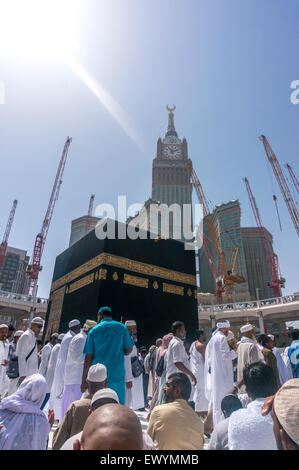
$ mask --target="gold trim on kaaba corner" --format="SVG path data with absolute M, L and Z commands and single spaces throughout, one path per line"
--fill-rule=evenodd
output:
M 57 324 L 59 325 L 61 314 L 64 298 L 65 290 L 66 290 L 65 286 L 55 291 L 52 295 L 52 301 L 49 313 L 48 325 L 47 326 L 46 338 L 44 339 L 49 339 L 48 334 L 53 327 Z
M 124 276 L 123 283 L 133 285 L 139 287 L 148 288 L 149 279 L 138 277 L 127 274 L 124 274 Z
M 85 274 L 90 271 L 94 270 L 102 265 L 112 266 L 116 268 L 120 268 L 127 271 L 131 271 L 149 276 L 157 277 L 180 283 L 188 284 L 192 286 L 196 286 L 196 276 L 193 275 L 175 271 L 157 266 L 148 264 L 111 254 L 105 253 L 101 253 L 101 254 L 53 282 L 51 288 L 51 292 Z
M 159 287 L 159 285 L 157 281 L 154 281 L 153 286 L 153 287 L 156 291 Z
M 68 295 L 69 294 L 89 284 L 94 282 L 94 273 L 88 275 L 81 279 L 70 284 L 68 291 Z
M 166 283 L 163 283 L 163 292 L 175 294 L 183 296 L 184 294 L 184 287 L 180 286 L 178 286 Z
M 114 272 L 112 276 L 113 280 L 116 281 L 117 281 L 119 277 L 117 272 Z

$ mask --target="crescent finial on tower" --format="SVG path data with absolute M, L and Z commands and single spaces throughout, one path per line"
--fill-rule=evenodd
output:
M 173 105 L 172 109 L 171 107 L 168 106 L 170 105 L 167 105 L 166 108 L 168 111 L 172 113 L 174 110 L 175 112 L 176 106 L 177 105 Z

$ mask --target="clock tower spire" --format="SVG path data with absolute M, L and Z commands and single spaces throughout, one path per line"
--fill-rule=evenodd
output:
M 174 136 L 178 137 L 177 133 L 175 129 L 174 122 L 174 116 L 173 111 L 175 111 L 176 107 L 174 104 L 172 108 L 170 108 L 168 104 L 166 107 L 166 108 L 169 113 L 168 116 L 168 128 L 165 137 L 170 136 Z

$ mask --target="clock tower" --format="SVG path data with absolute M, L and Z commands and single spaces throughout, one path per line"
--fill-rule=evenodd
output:
M 167 105 L 168 117 L 168 129 L 163 139 L 159 138 L 157 144 L 157 154 L 153 161 L 152 176 L 152 199 L 168 205 L 177 204 L 181 206 L 192 203 L 192 185 L 190 179 L 190 172 L 188 166 L 192 163 L 188 156 L 187 142 L 185 138 L 181 139 L 179 138 L 174 125 L 174 117 L 175 105 L 171 108 Z

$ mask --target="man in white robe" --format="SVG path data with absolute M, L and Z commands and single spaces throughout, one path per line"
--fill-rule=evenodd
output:
M 208 402 L 205 396 L 204 387 L 204 375 L 205 353 L 206 348 L 205 344 L 206 338 L 206 333 L 202 330 L 196 330 L 196 336 L 197 340 L 192 343 L 190 347 L 190 368 L 197 380 L 196 387 L 193 387 L 191 396 L 189 401 L 193 401 L 195 405 L 195 412 L 200 416 L 204 418 L 207 416 L 208 408 Z
M 237 354 L 238 358 L 237 367 L 237 380 L 240 381 L 243 377 L 243 372 L 245 365 L 249 365 L 252 363 L 260 361 L 264 363 L 264 357 L 256 341 L 255 336 L 254 326 L 250 324 L 246 324 L 239 329 L 242 335 L 241 339 L 238 345 Z M 245 388 L 243 385 L 240 390 L 245 394 Z
M 16 352 L 17 344 L 20 338 L 24 332 L 23 330 L 18 330 L 14 332 L 14 333 L 12 341 L 9 342 L 8 360 L 9 362 L 6 372 L 7 376 L 10 368 L 10 361 L 13 361 L 16 357 Z M 17 391 L 17 385 L 19 378 L 20 377 L 17 377 L 13 378 L 9 378 L 9 382 L 8 397 Z
M 282 385 L 287 381 L 292 379 L 293 377 L 291 372 L 287 367 L 278 348 L 275 346 L 272 350 L 276 358 L 279 375 L 279 377 L 281 385 Z M 269 334 L 268 336 L 272 339 L 273 343 L 275 344 L 275 339 L 274 335 Z
M 27 377 L 34 374 L 38 373 L 38 357 L 37 338 L 40 333 L 44 323 L 43 319 L 39 317 L 35 317 L 32 321 L 30 327 L 22 335 L 17 343 L 16 354 L 18 356 L 19 376 L 19 384 Z
M 58 340 L 58 333 L 51 334 L 50 341 L 42 348 L 41 353 L 41 362 L 39 368 L 39 373 L 45 377 L 46 375 L 47 370 L 51 353 L 53 348 L 57 342 Z
M 125 380 L 126 384 L 125 397 L 125 405 L 130 408 L 134 410 L 144 409 L 144 402 L 143 379 L 143 372 L 138 377 L 134 377 L 132 370 L 132 358 L 137 357 L 138 359 L 138 355 L 136 346 L 134 345 L 131 353 L 125 356 Z M 125 322 L 125 323 L 134 342 L 137 342 L 137 326 L 135 320 L 129 320 Z
M 54 399 L 54 396 L 51 397 L 50 393 L 54 379 L 54 376 L 58 357 L 62 341 L 65 335 L 66 334 L 59 334 L 58 341 L 53 348 L 50 355 L 49 362 L 45 378 L 47 383 L 47 392 L 45 400 L 47 399 L 48 403 L 47 407 L 53 409 L 55 417 L 59 415 L 60 412 L 61 402 Z M 42 406 L 42 410 L 44 408 L 47 402 L 45 401 Z
M 59 351 L 56 365 L 54 374 L 54 378 L 51 389 L 50 395 L 49 406 L 54 409 L 54 413 L 56 410 L 55 418 L 57 421 L 61 421 L 61 404 L 64 387 L 65 365 L 66 365 L 67 355 L 70 343 L 73 337 L 80 332 L 81 329 L 79 320 L 76 319 L 69 322 L 69 331 L 65 335 L 61 343 Z
M 8 327 L 5 323 L 0 326 L 0 399 L 4 398 L 8 391 L 9 387 L 9 380 L 6 375 L 6 371 L 8 363 L 9 342 L 7 338 L 8 334 Z
M 85 358 L 83 352 L 88 333 L 93 327 L 97 325 L 97 322 L 90 320 L 86 320 L 86 321 L 81 332 L 74 336 L 71 340 L 67 355 L 64 380 L 64 388 L 61 407 L 61 420 L 62 420 L 70 404 L 80 399 L 82 395 L 81 388 L 81 382 Z
M 206 349 L 205 360 L 205 389 L 206 397 L 209 401 L 209 409 L 213 409 L 213 422 L 214 428 L 224 417 L 221 410 L 221 402 L 224 397 L 230 393 L 234 386 L 233 379 L 233 366 L 232 362 L 237 356 L 234 350 L 231 349 L 227 341 L 227 337 L 229 330 L 231 324 L 227 321 L 217 323 L 217 328 L 209 342 Z

